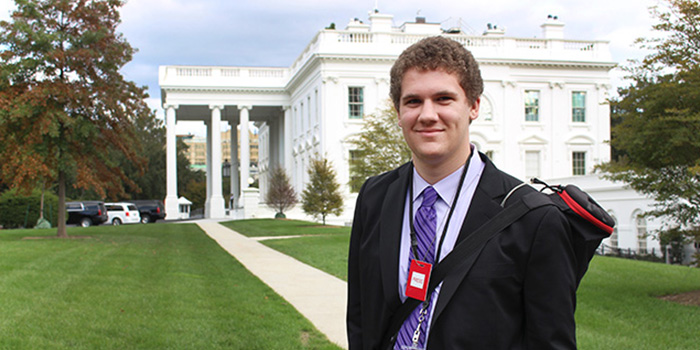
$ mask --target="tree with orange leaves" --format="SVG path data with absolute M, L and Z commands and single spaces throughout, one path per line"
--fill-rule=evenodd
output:
M 58 183 L 58 237 L 66 237 L 65 189 L 67 175 L 76 176 L 76 186 L 95 190 L 102 198 L 107 193 L 123 193 L 126 188 L 133 190 L 137 187 L 108 155 L 116 149 L 143 170 L 144 164 L 134 132 L 135 119 L 155 117 L 145 102 L 146 90 L 125 79 L 118 70 L 131 60 L 135 51 L 117 30 L 120 20 L 118 9 L 125 3 L 120 0 L 15 0 L 17 6 L 10 21 L 0 21 L 0 145 L 0 175 L 5 183 L 28 191 L 45 183 Z

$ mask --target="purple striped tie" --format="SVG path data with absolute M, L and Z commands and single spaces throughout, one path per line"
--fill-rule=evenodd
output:
M 436 233 L 436 212 L 434 205 L 438 197 L 437 193 L 433 187 L 429 186 L 423 190 L 423 201 L 416 213 L 414 222 L 417 241 L 418 260 L 433 264 L 434 262 L 435 248 L 434 244 Z M 413 344 L 412 338 L 419 323 L 419 317 L 423 304 L 421 303 L 409 316 L 403 324 L 398 333 L 397 339 L 394 349 L 401 350 L 410 348 Z M 428 305 L 424 321 L 421 324 L 421 328 L 420 337 L 418 343 L 418 348 L 424 348 L 426 336 L 427 323 L 430 318 L 431 305 Z M 412 256 L 409 261 L 409 267 L 410 262 L 413 258 Z M 432 293 L 430 299 L 432 303 Z

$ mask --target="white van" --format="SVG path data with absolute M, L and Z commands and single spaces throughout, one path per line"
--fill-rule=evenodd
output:
M 117 203 L 104 203 L 107 211 L 108 217 L 107 223 L 114 225 L 137 223 L 141 221 L 139 212 L 135 204 L 123 202 Z

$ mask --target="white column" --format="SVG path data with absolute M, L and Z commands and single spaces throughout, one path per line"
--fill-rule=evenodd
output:
M 249 130 L 249 111 L 253 106 L 239 106 L 240 114 L 240 185 L 241 193 L 249 187 L 248 181 L 250 170 L 250 153 Z
M 281 165 L 287 170 L 289 175 L 293 177 L 293 156 L 292 152 L 293 148 L 292 125 L 292 117 L 291 115 L 292 111 L 290 106 L 283 106 L 283 114 L 281 124 L 283 139 L 280 143 L 280 153 L 282 156 Z
M 166 113 L 166 183 L 167 181 L 165 203 L 166 219 L 174 219 L 178 217 L 179 206 L 178 205 L 177 182 L 177 153 L 176 146 L 177 142 L 176 135 L 176 113 L 177 105 L 165 105 Z
M 205 121 L 206 131 L 206 185 L 205 210 L 205 218 L 211 218 L 211 203 L 212 183 L 211 178 L 212 172 L 211 168 L 212 162 L 212 130 L 211 121 Z
M 231 175 L 230 179 L 231 183 L 231 193 L 235 201 L 234 208 L 240 206 L 240 202 L 238 201 L 240 194 L 239 183 L 240 185 L 239 174 L 238 147 L 238 127 L 234 124 L 231 128 L 230 138 L 231 156 Z
M 222 160 L 221 127 L 221 111 L 224 107 L 220 105 L 214 105 L 209 107 L 212 111 L 211 118 L 211 165 L 211 182 L 212 186 L 211 197 L 211 209 L 210 213 L 212 218 L 225 218 L 225 201 L 222 194 Z

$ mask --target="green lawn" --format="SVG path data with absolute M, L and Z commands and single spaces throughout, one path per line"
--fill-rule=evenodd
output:
M 54 239 L 24 240 L 25 236 L 53 236 L 56 230 L 0 230 L 0 349 L 337 349 L 290 305 L 246 270 L 193 224 L 173 225 L 149 225 L 127 225 L 116 227 L 69 228 L 69 235 L 91 236 L 91 238 L 63 240 Z
M 27 236 L 53 236 L 55 230 L 0 230 L 0 349 L 266 349 L 337 349 L 287 303 L 247 271 L 194 225 L 166 225 L 156 224 L 112 227 L 70 228 L 69 234 L 87 236 L 92 238 L 64 240 L 22 240 Z M 700 289 L 700 269 L 596 256 L 578 291 L 577 325 L 579 349 L 697 349 L 700 342 L 700 307 L 685 306 L 661 300 L 657 296 Z M 240 232 L 255 226 L 257 236 L 312 235 L 298 238 L 268 240 L 263 243 L 346 280 L 346 262 L 349 228 L 327 227 L 290 220 L 244 220 L 225 224 Z
M 700 347 L 700 306 L 685 306 L 658 299 L 659 296 L 695 290 L 700 290 L 700 269 L 598 256 L 593 259 L 589 270 L 578 291 L 577 330 L 579 350 L 614 349 L 657 350 L 682 349 L 694 350 Z M 263 241 L 266 245 L 346 280 L 348 234 L 342 235 L 306 237 Z M 265 221 L 246 221 L 238 224 L 257 225 Z M 278 227 L 286 224 L 277 222 Z
M 350 227 L 323 225 L 317 223 L 295 220 L 281 219 L 251 219 L 247 220 L 242 220 L 223 222 L 223 225 L 249 237 L 285 236 L 298 235 L 317 235 L 344 234 L 348 235 L 350 231 Z

